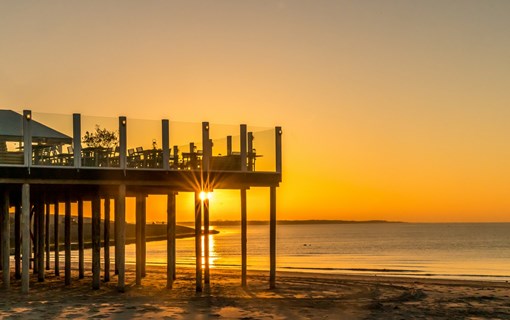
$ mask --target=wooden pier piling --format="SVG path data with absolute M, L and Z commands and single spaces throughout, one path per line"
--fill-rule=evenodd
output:
M 96 290 L 100 288 L 100 224 L 101 204 L 99 195 L 94 195 L 92 202 L 92 239 L 92 288 Z
M 55 276 L 59 276 L 60 275 L 59 256 L 59 202 L 57 199 L 54 203 L 54 256 L 54 268 Z
M 241 285 L 246 288 L 247 285 L 247 207 L 246 188 L 242 188 L 240 191 L 241 197 Z
M 202 218 L 201 201 L 199 192 L 195 192 L 195 246 L 196 268 L 196 291 L 201 293 L 203 288 L 202 281 L 202 257 L 201 234 L 202 236 L 201 228 Z
M 6 289 L 10 289 L 10 221 L 9 206 L 10 208 L 9 199 L 9 191 L 6 189 L 0 193 L 1 198 L 0 202 L 1 206 L 0 211 L 0 215 L 2 215 L 1 223 L 1 236 L 2 258 L 3 288 Z
M 37 200 L 35 214 L 37 222 L 37 235 L 38 239 L 37 244 L 37 259 L 38 281 L 43 282 L 45 278 L 45 265 L 44 261 L 45 255 L 45 247 L 44 249 L 45 241 L 45 233 L 44 235 L 45 228 L 44 223 L 45 219 L 44 212 L 45 204 L 44 206 L 43 196 L 39 196 Z
M 109 283 L 110 279 L 110 223 L 110 200 L 109 196 L 106 196 L 104 202 L 104 227 L 103 231 L 104 259 L 104 281 Z
M 66 194 L 65 205 L 65 216 L 64 223 L 65 231 L 64 229 L 65 243 L 65 285 L 71 285 L 71 202 L 68 194 Z
M 270 187 L 270 289 L 276 288 L 276 187 Z
M 21 204 L 17 203 L 15 206 L 15 210 L 14 235 L 14 243 L 15 249 L 14 253 L 15 271 L 15 279 L 21 279 Z
M 26 183 L 22 185 L 22 211 L 21 220 L 22 242 L 22 293 L 28 293 L 29 289 L 29 277 L 30 255 L 30 185 Z
M 209 247 L 209 208 L 209 200 L 207 195 L 203 201 L 204 219 L 204 283 L 206 286 L 210 284 L 210 275 L 209 254 L 210 256 Z
M 146 195 L 142 195 L 142 203 L 141 207 L 142 211 L 142 214 L 141 219 L 142 217 L 141 232 L 141 278 L 146 277 Z
M 140 194 L 136 194 L 136 226 L 135 225 L 136 232 L 136 280 L 135 278 L 136 285 L 141 285 L 142 271 L 142 244 L 143 246 L 142 239 L 142 229 L 143 217 L 142 219 L 143 211 L 143 196 Z
M 46 270 L 50 270 L 50 227 L 49 229 L 50 223 L 50 205 L 49 201 L 45 200 L 45 248 L 45 252 L 46 256 L 45 257 L 45 268 Z
M 171 289 L 173 286 L 175 272 L 176 260 L 175 254 L 176 228 L 176 196 L 174 192 L 170 192 L 167 196 L 167 288 Z
M 79 275 L 79 279 L 83 279 L 84 277 L 84 233 L 83 226 L 84 222 L 83 215 L 84 214 L 83 209 L 83 201 L 80 197 L 77 204 L 78 206 L 78 255 L 79 263 L 78 261 Z
M 118 280 L 117 289 L 120 293 L 125 291 L 125 206 L 126 186 L 123 184 L 119 185 L 117 196 L 115 202 L 115 232 L 116 236 L 115 245 L 115 256 L 116 254 L 115 263 L 116 269 L 118 273 Z

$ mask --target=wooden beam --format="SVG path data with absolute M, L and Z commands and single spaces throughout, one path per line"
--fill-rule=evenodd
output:
M 122 184 L 119 186 L 117 196 L 115 203 L 115 231 L 116 235 L 115 246 L 115 252 L 116 256 L 115 260 L 115 264 L 118 274 L 118 279 L 117 290 L 121 292 L 125 292 L 125 206 L 126 186 Z
M 174 252 L 176 237 L 175 239 L 176 231 L 176 196 L 174 192 L 169 192 L 167 196 L 167 288 L 170 289 L 173 287 L 174 276 L 176 263 L 175 250 Z
M 92 200 L 92 263 L 92 287 L 95 291 L 100 288 L 100 221 L 101 207 L 100 198 L 97 194 Z
M 270 187 L 270 289 L 276 288 L 276 187 Z
M 22 242 L 22 289 L 21 289 L 23 293 L 28 293 L 29 289 L 29 277 L 30 255 L 30 185 L 26 183 L 22 185 L 22 211 L 21 220 Z
M 110 223 L 110 199 L 107 194 L 104 201 L 104 231 L 103 233 L 104 237 L 103 241 L 104 249 L 104 281 L 109 283 L 110 279 Z
M 202 232 L 201 231 L 202 216 L 201 209 L 201 201 L 200 197 L 199 192 L 195 192 L 195 246 L 196 268 L 196 291 L 201 293 L 203 288 L 202 283 L 202 255 L 201 236 Z
M 243 287 L 247 287 L 247 207 L 246 188 L 242 188 L 240 191 L 241 195 L 241 258 L 242 256 L 241 263 L 242 266 L 241 271 L 241 283 Z
M 65 200 L 65 229 L 64 233 L 65 237 L 65 285 L 71 285 L 71 203 L 68 193 Z

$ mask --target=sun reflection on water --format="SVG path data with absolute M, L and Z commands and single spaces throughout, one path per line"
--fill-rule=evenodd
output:
M 215 262 L 218 258 L 218 257 L 215 244 L 215 239 L 213 235 L 214 234 L 209 234 L 208 238 L 209 240 L 209 264 L 210 268 L 212 268 L 216 267 Z M 202 266 L 205 266 L 205 236 L 201 236 L 202 246 Z

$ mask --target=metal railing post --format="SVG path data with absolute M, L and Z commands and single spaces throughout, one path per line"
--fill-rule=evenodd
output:
M 246 171 L 247 169 L 247 125 L 245 124 L 241 124 L 240 127 L 240 145 L 241 151 L 240 149 L 241 167 L 241 171 Z
M 73 115 L 73 151 L 74 167 L 76 168 L 80 168 L 81 166 L 81 115 L 76 113 L 74 114 Z
M 282 128 L 280 127 L 275 127 L 275 138 L 276 166 L 276 172 L 280 174 L 280 180 L 281 182 L 282 166 Z
M 169 170 L 170 153 L 169 144 L 169 120 L 163 118 L 162 123 L 162 147 L 163 169 L 165 170 Z
M 127 139 L 127 118 L 124 116 L 120 116 L 119 119 L 119 165 L 121 169 L 125 170 L 127 161 L 126 161 Z
M 30 110 L 24 110 L 23 113 L 23 133 L 24 155 L 24 165 L 29 168 L 31 167 L 32 161 L 32 138 L 31 125 L 32 115 Z

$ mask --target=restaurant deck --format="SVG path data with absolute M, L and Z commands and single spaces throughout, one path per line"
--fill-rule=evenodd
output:
M 114 212 L 115 266 L 119 291 L 125 291 L 125 237 L 126 197 L 136 197 L 136 283 L 140 285 L 145 273 L 146 251 L 145 247 L 146 199 L 148 195 L 167 195 L 167 266 L 167 286 L 171 289 L 175 275 L 175 239 L 176 195 L 180 192 L 194 192 L 195 198 L 196 290 L 201 291 L 209 282 L 209 199 L 200 194 L 220 189 L 240 189 L 240 205 L 242 266 L 241 285 L 246 286 L 247 254 L 247 211 L 246 192 L 251 187 L 268 187 L 270 200 L 270 269 L 269 280 L 271 289 L 275 287 L 276 253 L 276 189 L 281 181 L 281 128 L 248 130 L 246 124 L 236 127 L 223 125 L 174 123 L 164 119 L 160 121 L 132 120 L 125 117 L 112 118 L 39 114 L 26 110 L 21 113 L 9 110 L 0 110 L 0 232 L 1 236 L 0 263 L 4 288 L 9 288 L 11 279 L 10 260 L 11 242 L 14 247 L 14 279 L 21 279 L 23 292 L 29 292 L 30 267 L 40 281 L 44 281 L 45 270 L 50 270 L 50 246 L 54 252 L 53 272 L 59 275 L 59 241 L 50 242 L 50 233 L 54 239 L 59 239 L 59 203 L 64 203 L 64 235 L 65 284 L 71 284 L 71 215 L 78 215 L 79 278 L 84 276 L 83 245 L 83 202 L 91 201 L 92 231 L 92 288 L 97 289 L 100 285 L 100 233 L 104 235 L 104 282 L 110 278 L 110 211 Z M 115 204 L 112 211 L 109 201 L 104 201 L 101 209 L 101 199 L 108 200 L 113 199 Z M 77 203 L 77 212 L 71 212 L 71 203 Z M 204 244 L 202 249 L 202 222 L 203 226 Z M 54 218 L 53 224 L 49 222 L 51 214 Z M 257 150 L 253 144 L 257 137 Z

